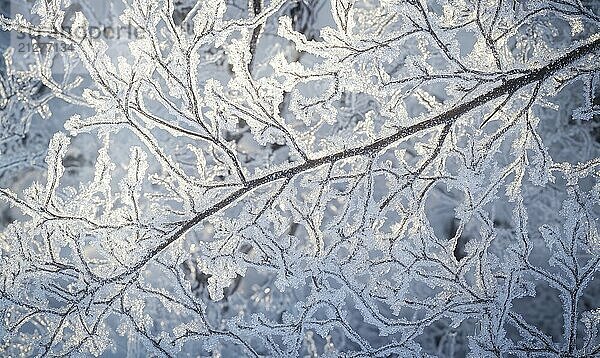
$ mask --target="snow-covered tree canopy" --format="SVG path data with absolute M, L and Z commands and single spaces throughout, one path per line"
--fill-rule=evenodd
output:
M 0 17 L 4 30 L 42 49 L 25 55 L 8 50 L 0 90 L 3 136 L 44 116 L 65 126 L 48 140 L 44 173 L 22 187 L 4 183 L 0 191 L 5 219 L 0 237 L 0 355 L 5 356 L 196 356 L 460 357 L 600 357 L 600 238 L 598 231 L 600 204 L 600 2 L 593 0 L 133 0 L 103 2 L 105 16 L 93 9 L 96 1 L 39 0 L 24 13 Z M 134 29 L 134 36 L 107 36 L 109 27 Z M 91 162 L 78 165 L 68 164 L 77 155 Z

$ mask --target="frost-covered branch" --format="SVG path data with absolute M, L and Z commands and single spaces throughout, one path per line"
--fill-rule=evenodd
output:
M 74 113 L 51 139 L 46 153 L 46 175 L 23 190 L 17 185 L 0 189 L 8 219 L 0 238 L 1 353 L 8 356 L 120 355 L 337 356 L 592 356 L 600 350 L 598 309 L 588 297 L 599 298 L 598 169 L 597 106 L 600 44 L 597 9 L 577 1 L 369 1 L 365 0 L 237 1 L 139 0 L 116 2 L 107 10 L 114 30 L 128 27 L 135 36 L 122 39 L 94 35 L 92 3 L 76 6 L 65 0 L 39 1 L 29 14 L 0 18 L 3 28 L 36 41 L 55 41 L 73 49 L 68 55 L 52 52 L 37 57 L 36 75 L 48 91 L 46 98 L 4 85 L 0 105 L 7 107 L 15 92 L 28 99 L 27 106 L 61 98 Z M 90 165 L 74 171 L 68 161 L 81 149 Z M 54 73 L 63 64 L 65 76 Z

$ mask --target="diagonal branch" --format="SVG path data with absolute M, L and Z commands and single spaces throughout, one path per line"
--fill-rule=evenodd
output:
M 442 125 L 447 125 L 454 122 L 461 116 L 493 100 L 516 92 L 520 89 L 535 82 L 543 81 L 586 55 L 591 54 L 600 50 L 600 39 L 596 39 L 569 52 L 565 55 L 540 68 L 531 71 L 527 74 L 507 80 L 497 87 L 466 102 L 458 104 L 444 112 L 414 125 L 400 128 L 396 133 L 379 139 L 369 145 L 345 150 L 314 159 L 308 160 L 293 167 L 277 171 L 248 181 L 238 189 L 206 210 L 185 222 L 159 245 L 142 257 L 138 263 L 121 274 L 108 278 L 103 282 L 107 283 L 119 281 L 136 272 L 152 259 L 202 221 L 220 211 L 255 189 L 282 179 L 291 179 L 297 175 L 327 164 L 362 155 L 374 156 L 380 151 L 401 140 L 420 132 Z

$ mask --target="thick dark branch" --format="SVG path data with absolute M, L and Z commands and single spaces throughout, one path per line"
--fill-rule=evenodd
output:
M 247 181 L 246 184 L 209 208 L 186 222 L 163 242 L 141 259 L 139 263 L 121 274 L 109 278 L 105 282 L 114 282 L 122 279 L 135 272 L 191 229 L 199 223 L 233 203 L 238 199 L 259 187 L 283 179 L 289 179 L 299 174 L 324 165 L 357 156 L 365 155 L 373 156 L 382 150 L 399 141 L 415 134 L 440 125 L 452 123 L 461 116 L 493 100 L 515 92 L 524 87 L 535 82 L 543 81 L 558 71 L 564 69 L 571 64 L 586 55 L 591 54 L 600 50 L 600 38 L 575 49 L 543 67 L 533 70 L 526 75 L 519 76 L 506 81 L 497 87 L 464 103 L 458 104 L 445 112 L 411 126 L 402 128 L 392 135 L 382 138 L 368 145 L 342 151 L 324 156 L 320 158 L 308 160 L 296 166 Z

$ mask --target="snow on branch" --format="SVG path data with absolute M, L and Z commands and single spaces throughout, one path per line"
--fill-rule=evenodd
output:
M 0 190 L 6 216 L 0 236 L 0 353 L 7 356 L 273 356 L 277 357 L 548 356 L 591 357 L 599 354 L 600 244 L 597 222 L 600 207 L 598 113 L 599 7 L 578 1 L 320 0 L 283 1 L 133 0 L 101 5 L 85 1 L 39 0 L 27 12 L 0 17 L 1 27 L 24 43 L 47 43 L 43 51 L 16 55 L 35 62 L 27 73 L 7 67 L 0 86 L 0 110 L 28 125 L 36 112 L 63 124 L 65 130 L 54 133 L 47 146 L 45 176 L 37 178 L 23 190 L 9 183 Z M 70 161 L 78 152 L 84 159 L 78 172 Z M 10 65 L 18 42 L 4 60 Z

